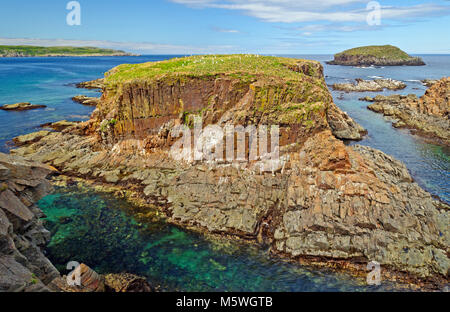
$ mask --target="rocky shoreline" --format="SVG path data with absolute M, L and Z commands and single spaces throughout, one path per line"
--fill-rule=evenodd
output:
M 127 273 L 99 275 L 85 265 L 80 265 L 81 281 L 81 286 L 68 286 L 66 275 L 62 276 L 44 254 L 44 248 L 50 240 L 50 232 L 45 228 L 43 219 L 45 215 L 36 204 L 38 200 L 52 192 L 53 188 L 48 178 L 53 175 L 59 174 L 57 170 L 50 166 L 26 160 L 20 157 L 0 153 L 0 292 L 114 292 L 148 292 L 154 290 L 144 278 Z
M 429 139 L 438 144 L 450 146 L 450 121 L 449 117 L 450 107 L 450 78 L 448 77 L 431 84 L 429 88 L 421 98 L 412 94 L 405 96 L 401 95 L 381 96 L 377 96 L 373 98 L 368 97 L 359 99 L 373 103 L 367 107 L 371 110 L 393 119 L 393 126 L 397 128 L 407 128 L 412 130 L 416 133 Z
M 223 235 L 234 235 L 270 245 L 273 253 L 295 259 L 313 259 L 324 264 L 331 263 L 344 268 L 356 263 L 360 272 L 369 261 L 378 261 L 389 272 L 423 281 L 438 288 L 448 283 L 449 214 L 449 206 L 434 199 L 414 182 L 403 164 L 382 152 L 363 146 L 346 147 L 338 138 L 359 139 L 363 129 L 336 107 L 325 85 L 320 63 L 309 61 L 297 61 L 290 69 L 300 73 L 301 80 L 290 84 L 290 92 L 282 91 L 279 76 L 258 76 L 250 81 L 242 81 L 225 72 L 198 78 L 180 75 L 175 78 L 168 74 L 152 81 L 135 79 L 111 85 L 115 74 L 120 73 L 120 66 L 107 74 L 103 95 L 90 121 L 66 128 L 60 132 L 51 132 L 16 149 L 11 153 L 54 166 L 63 174 L 107 183 L 138 192 L 148 202 L 161 207 L 171 222 Z M 173 125 L 187 123 L 189 114 L 199 115 L 205 124 L 280 124 L 280 159 L 283 163 L 282 169 L 274 172 L 261 170 L 261 162 L 230 164 L 219 162 L 188 163 L 176 161 L 169 156 L 169 148 L 175 141 L 170 130 Z M 314 106 L 318 96 L 324 105 L 308 112 L 308 120 L 303 125 L 295 115 L 305 113 L 305 107 Z M 305 97 L 305 86 L 315 95 Z M 281 107 L 289 103 L 289 108 Z

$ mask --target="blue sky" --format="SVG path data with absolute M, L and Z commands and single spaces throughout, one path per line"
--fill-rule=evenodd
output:
M 81 7 L 81 26 L 69 26 L 66 22 L 68 0 L 18 0 L 14 1 L 3 1 L 0 5 L 0 44 L 68 45 L 110 47 L 145 54 L 249 53 L 274 54 L 332 54 L 351 47 L 373 44 L 393 44 L 412 54 L 433 53 L 450 53 L 450 1 L 435 1 L 419 0 L 403 1 L 381 0 L 368 6 L 370 1 L 364 0 L 156 0 L 149 1 L 137 0 L 78 0 Z M 375 15 L 376 3 L 380 5 L 380 25 L 368 25 L 367 14 Z

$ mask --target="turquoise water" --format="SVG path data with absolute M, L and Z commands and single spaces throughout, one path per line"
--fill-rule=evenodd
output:
M 118 200 L 109 195 L 73 187 L 59 189 L 39 203 L 48 216 L 48 226 L 53 235 L 48 251 L 49 257 L 64 274 L 65 263 L 73 260 L 86 263 L 100 272 L 119 272 L 124 271 L 144 275 L 167 290 L 210 291 L 220 290 L 235 291 L 342 291 L 349 290 L 362 291 L 402 289 L 397 286 L 384 284 L 379 288 L 366 287 L 364 283 L 344 275 L 320 270 L 313 270 L 269 257 L 267 251 L 228 241 L 209 240 L 202 236 L 167 224 L 163 221 L 153 217 L 141 221 L 132 217 L 136 212 L 134 207 L 125 201 Z M 0 151 L 7 152 L 10 147 L 8 143 L 13 137 L 36 130 L 41 124 L 65 119 L 72 120 L 87 120 L 93 108 L 74 103 L 70 98 L 77 94 L 100 95 L 95 91 L 74 88 L 75 83 L 97 78 L 112 67 L 122 63 L 136 63 L 166 59 L 171 56 L 145 56 L 139 57 L 61 58 L 0 58 L 0 105 L 22 101 L 48 105 L 47 109 L 19 112 L 0 111 Z M 428 191 L 450 203 L 449 184 L 449 150 L 426 142 L 404 130 L 396 130 L 381 116 L 366 109 L 367 104 L 357 99 L 371 93 L 343 94 L 333 92 L 334 102 L 369 131 L 369 135 L 360 144 L 372 146 L 405 162 L 415 180 Z M 408 88 L 399 92 L 422 95 L 426 89 L 417 80 L 428 78 L 439 78 L 450 74 L 450 56 L 423 56 L 428 65 L 424 67 L 360 68 L 324 65 L 327 84 L 358 78 L 385 77 L 403 80 L 408 84 Z M 332 56 L 299 56 L 322 61 L 328 60 Z
M 46 226 L 52 233 L 52 240 L 47 249 L 47 255 L 62 273 L 67 272 L 65 265 L 70 261 L 76 261 L 87 264 L 100 273 L 127 271 L 147 277 L 155 285 L 160 285 L 162 290 L 179 291 L 376 291 L 401 290 L 400 286 L 384 282 L 379 286 L 366 286 L 364 280 L 357 280 L 346 275 L 325 270 L 314 270 L 269 256 L 268 251 L 249 244 L 215 238 L 211 238 L 173 226 L 158 218 L 150 211 L 152 222 L 145 218 L 140 220 L 133 217 L 139 214 L 139 209 L 124 200 L 119 199 L 78 186 L 70 186 L 42 199 L 38 204 L 47 215 Z

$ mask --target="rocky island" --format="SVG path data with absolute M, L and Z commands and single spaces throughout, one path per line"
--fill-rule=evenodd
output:
M 412 57 L 397 47 L 390 45 L 385 45 L 383 46 L 367 46 L 350 49 L 339 53 L 334 56 L 334 60 L 326 62 L 328 64 L 333 65 L 356 66 L 404 66 L 402 65 L 411 66 L 421 66 L 425 64 L 420 57 Z
M 20 46 L 10 46 L 0 45 L 0 57 L 55 57 L 74 56 L 78 57 L 97 56 L 134 56 L 135 54 L 125 52 L 120 50 L 106 49 L 91 47 L 66 47 L 60 46 L 52 47 L 30 46 L 26 45 Z
M 53 166 L 62 174 L 117 186 L 137 193 L 146 201 L 160 207 L 170 222 L 204 231 L 240 238 L 270 245 L 273 255 L 305 263 L 334 267 L 365 276 L 367 262 L 374 261 L 381 262 L 383 278 L 425 282 L 429 287 L 438 288 L 448 283 L 450 233 L 449 228 L 449 206 L 435 199 L 414 182 L 404 164 L 373 148 L 362 146 L 347 146 L 339 139 L 361 139 L 365 130 L 336 106 L 325 83 L 322 66 L 314 61 L 251 55 L 218 56 L 210 55 L 175 59 L 150 63 L 118 66 L 105 74 L 103 94 L 89 121 L 70 126 L 61 131 L 48 132 L 12 151 L 14 155 Z M 188 162 L 189 157 L 174 159 L 169 149 L 177 142 L 179 133 L 172 131 L 179 125 L 192 130 L 194 120 L 201 120 L 203 126 L 279 126 L 279 167 L 265 166 L 263 155 L 259 154 L 254 160 L 228 162 L 223 160 L 213 161 L 200 157 L 200 161 Z
M 431 84 L 423 96 L 419 98 L 415 94 L 405 95 L 377 96 L 373 98 L 367 97 L 360 100 L 374 102 L 367 107 L 372 111 L 377 112 L 394 119 L 393 126 L 397 128 L 408 128 L 420 135 L 427 137 L 437 144 L 450 145 L 450 77 L 446 77 Z

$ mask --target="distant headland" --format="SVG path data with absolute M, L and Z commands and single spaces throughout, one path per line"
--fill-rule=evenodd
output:
M 92 47 L 76 47 L 66 46 L 50 47 L 34 46 L 24 45 L 18 46 L 0 45 L 0 57 L 68 57 L 66 56 L 75 57 L 100 56 L 137 56 L 136 54 L 128 53 L 124 51 L 111 49 L 107 49 Z
M 334 65 L 357 66 L 404 66 L 402 65 L 411 66 L 419 66 L 426 65 L 420 57 L 412 57 L 397 47 L 390 45 L 386 45 L 382 46 L 367 46 L 350 49 L 334 55 L 334 61 L 327 62 L 327 64 Z

